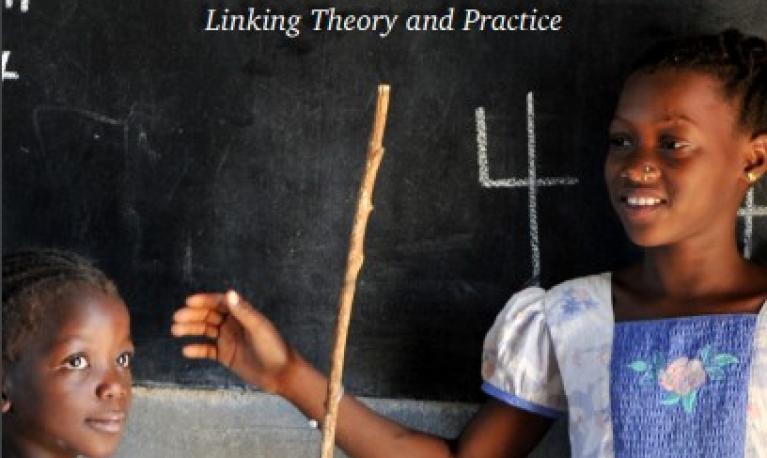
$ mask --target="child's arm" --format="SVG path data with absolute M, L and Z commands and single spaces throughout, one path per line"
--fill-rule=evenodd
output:
M 321 420 L 325 413 L 324 404 L 328 380 L 286 344 L 271 322 L 247 303 L 234 296 L 213 293 L 190 296 L 183 308 L 175 313 L 172 333 L 177 336 L 205 336 L 212 339 L 210 343 L 190 344 L 183 347 L 185 357 L 214 359 L 227 367 L 248 383 L 284 397 L 295 405 L 309 418 Z M 475 416 L 457 440 L 453 442 L 406 428 L 374 412 L 352 397 L 344 396 L 341 401 L 336 432 L 336 441 L 350 456 L 370 458 L 411 457 L 473 457 L 495 458 L 524 457 L 539 441 L 551 424 L 551 420 L 495 401 L 488 402 Z

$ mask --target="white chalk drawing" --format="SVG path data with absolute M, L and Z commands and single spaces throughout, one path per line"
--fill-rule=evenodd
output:
M 752 187 L 748 192 L 746 196 L 745 205 L 738 212 L 738 216 L 744 218 L 743 243 L 743 256 L 748 259 L 752 256 L 753 246 L 753 218 L 767 216 L 767 206 L 758 206 L 754 204 L 754 188 Z
M 29 6 L 30 0 L 21 0 L 19 4 L 20 12 L 25 13 L 29 11 Z M 5 9 L 12 9 L 14 6 L 14 0 L 5 0 Z
M 2 53 L 2 81 L 9 80 L 18 80 L 19 76 L 17 72 L 8 70 L 8 63 L 11 56 L 11 51 L 7 51 L 3 50 Z
M 538 213 L 537 196 L 539 187 L 576 185 L 579 179 L 572 177 L 538 177 L 536 162 L 536 148 L 534 106 L 534 96 L 532 91 L 527 93 L 527 146 L 528 164 L 527 177 L 521 178 L 514 178 L 494 179 L 490 178 L 487 150 L 487 129 L 485 111 L 484 107 L 478 107 L 475 111 L 479 175 L 480 185 L 485 188 L 527 188 L 528 194 L 530 242 L 532 266 L 532 279 L 537 282 L 540 276 L 541 269 L 540 262 L 540 249 L 538 227 Z

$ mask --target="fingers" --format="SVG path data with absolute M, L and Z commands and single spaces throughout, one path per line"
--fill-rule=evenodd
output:
M 215 310 L 203 308 L 198 308 L 184 307 L 175 312 L 173 316 L 173 321 L 177 323 L 190 323 L 199 322 L 214 325 L 220 325 L 223 320 L 222 314 Z
M 276 332 L 270 322 L 250 304 L 241 298 L 239 294 L 231 289 L 225 293 L 200 293 L 189 296 L 186 300 L 186 306 L 176 311 L 173 317 L 174 322 L 171 328 L 171 333 L 176 337 L 189 336 L 202 336 L 212 339 L 218 339 L 220 328 L 226 317 L 230 316 L 251 335 L 260 335 L 265 332 L 267 334 Z
M 226 305 L 230 314 L 245 328 L 250 331 L 254 331 L 265 322 L 267 321 L 265 317 L 253 308 L 251 304 L 244 300 L 235 291 L 231 290 L 224 295 L 223 301 Z
M 225 294 L 221 293 L 199 293 L 186 297 L 186 307 L 217 310 L 220 312 L 225 312 L 227 308 L 225 300 Z
M 228 312 L 228 301 L 226 295 L 219 293 L 199 293 L 187 297 L 185 306 L 174 313 L 173 318 L 174 323 L 171 327 L 171 334 L 177 337 L 190 336 L 203 336 L 212 339 L 219 338 L 219 328 Z M 235 296 L 229 295 L 239 303 L 239 296 L 232 292 Z
M 177 337 L 190 336 L 204 336 L 215 340 L 219 334 L 219 327 L 216 325 L 209 324 L 202 322 L 179 323 L 177 322 L 172 325 L 171 330 L 172 335 Z
M 190 344 L 183 347 L 182 352 L 183 356 L 193 359 L 208 359 L 217 360 L 217 349 L 215 345 L 209 344 Z

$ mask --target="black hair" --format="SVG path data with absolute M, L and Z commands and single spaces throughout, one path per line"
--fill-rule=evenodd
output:
M 90 288 L 111 296 L 120 297 L 115 284 L 100 270 L 85 258 L 70 252 L 47 249 L 31 249 L 2 256 L 2 312 L 3 316 L 2 343 L 2 361 L 4 369 L 17 360 L 28 339 L 35 336 L 47 311 L 68 294 Z
M 740 103 L 739 125 L 750 131 L 753 136 L 767 133 L 767 44 L 763 38 L 745 35 L 735 29 L 729 29 L 717 34 L 701 35 L 671 39 L 660 42 L 650 48 L 636 61 L 631 69 L 631 73 L 646 72 L 669 69 L 690 70 L 705 73 L 721 81 L 724 95 Z

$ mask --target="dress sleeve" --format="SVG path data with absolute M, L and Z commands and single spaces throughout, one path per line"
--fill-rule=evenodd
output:
M 535 413 L 552 418 L 557 418 L 566 413 L 567 405 L 561 377 L 543 307 L 544 290 L 540 288 L 527 288 L 512 296 L 498 316 L 484 341 L 482 364 L 483 391 L 490 396 L 504 403 Z

